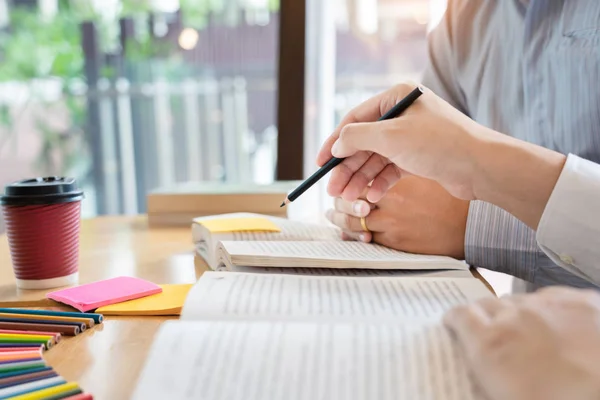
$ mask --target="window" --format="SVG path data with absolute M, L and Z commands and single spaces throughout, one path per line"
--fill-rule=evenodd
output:
M 0 0 L 0 184 L 25 176 L 66 175 L 77 177 L 86 192 L 84 216 L 144 212 L 146 192 L 178 182 L 204 180 L 267 183 L 275 179 L 278 154 L 280 178 L 299 179 L 315 170 L 314 157 L 322 141 L 352 106 L 400 81 L 419 78 L 425 63 L 427 29 L 444 10 L 445 0 L 31 0 Z M 304 197 L 317 196 L 321 204 L 327 202 L 323 183 Z
M 350 109 L 376 94 L 387 89 L 397 83 L 408 80 L 420 81 L 426 62 L 426 33 L 439 21 L 445 10 L 446 0 L 341 0 L 329 1 L 307 0 L 307 38 L 305 134 L 305 173 L 309 174 L 315 170 L 314 157 L 321 144 Z M 326 179 L 316 188 L 322 209 L 330 206 L 331 200 L 325 194 Z
M 277 143 L 277 63 L 279 28 L 279 0 L 274 0 L 0 0 L 0 183 L 26 176 L 51 175 L 76 176 L 86 193 L 84 216 L 144 212 L 146 192 L 178 182 L 200 180 L 244 182 L 269 182 L 274 179 Z

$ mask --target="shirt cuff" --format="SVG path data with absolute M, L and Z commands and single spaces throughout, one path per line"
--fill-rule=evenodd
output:
M 537 232 L 537 241 L 544 252 L 554 261 L 567 270 L 596 284 L 600 282 L 600 165 L 571 154 L 570 153 L 542 215 Z
M 489 203 L 478 201 L 471 201 L 468 215 L 465 239 L 465 258 L 467 263 L 476 267 L 481 267 L 515 276 L 522 279 L 532 282 L 534 279 L 538 254 L 543 254 L 538 248 L 534 231 L 506 211 Z

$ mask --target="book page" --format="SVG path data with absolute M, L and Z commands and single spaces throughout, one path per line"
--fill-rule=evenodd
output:
M 444 327 L 430 324 L 332 324 L 225 321 L 205 321 L 201 322 L 165 322 L 158 333 L 146 365 L 141 374 L 133 399 L 165 398 L 216 400 L 326 399 L 331 400 L 364 399 L 394 400 L 401 399 L 425 399 L 469 400 L 479 398 L 468 376 L 466 368 L 454 342 Z
M 218 250 L 220 262 L 225 265 L 295 267 L 312 267 L 318 266 L 333 268 L 385 268 L 408 269 L 468 269 L 468 264 L 449 257 L 429 255 L 421 255 L 402 252 L 386 247 L 374 244 L 351 241 L 337 241 L 333 242 L 325 241 L 300 242 L 296 241 L 250 241 L 244 242 L 222 241 Z
M 452 278 L 368 277 L 316 276 L 236 273 L 232 272 L 205 272 L 189 293 L 182 311 L 181 320 L 194 320 L 210 318 L 230 318 L 274 320 L 345 321 L 378 320 L 439 320 L 444 312 L 454 306 L 492 295 L 478 279 Z
M 230 271 L 236 272 L 253 273 L 305 275 L 322 276 L 352 276 L 356 277 L 379 276 L 391 276 L 418 277 L 422 278 L 427 277 L 464 278 L 473 278 L 473 274 L 468 270 L 406 270 L 384 269 L 347 269 L 339 268 L 281 267 L 257 267 L 235 266 L 230 266 Z

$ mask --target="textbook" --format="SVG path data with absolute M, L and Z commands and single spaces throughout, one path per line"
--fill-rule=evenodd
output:
M 236 213 L 195 219 L 193 226 L 193 239 L 197 251 L 212 269 L 235 271 L 245 267 L 266 267 L 316 269 L 320 268 L 337 269 L 440 270 L 465 271 L 468 277 L 468 265 L 451 257 L 413 254 L 395 250 L 375 244 L 341 240 L 340 231 L 332 226 L 307 223 L 280 218 L 247 213 Z
M 317 276 L 282 274 L 253 274 L 224 271 L 211 271 L 204 273 L 191 290 L 183 308 L 180 321 L 167 321 L 159 329 L 134 392 L 133 399 L 155 398 L 220 400 L 321 399 L 434 399 L 465 400 L 481 398 L 478 389 L 472 384 L 462 356 L 451 336 L 441 322 L 443 314 L 452 307 L 492 295 L 479 280 L 462 278 L 371 276 Z

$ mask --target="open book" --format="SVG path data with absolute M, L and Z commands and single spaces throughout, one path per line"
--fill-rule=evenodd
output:
M 461 355 L 441 321 L 443 313 L 454 306 L 492 295 L 477 279 L 450 278 L 344 277 L 206 272 L 191 290 L 182 312 L 181 321 L 165 322 L 158 332 L 134 394 L 134 399 L 203 399 L 207 400 L 236 399 L 254 400 L 285 399 L 447 399 L 466 400 L 479 398 L 476 388 L 471 383 Z
M 372 244 L 340 240 L 340 231 L 333 227 L 299 222 L 273 217 L 266 217 L 280 228 L 280 232 L 234 232 L 212 233 L 200 222 L 212 218 L 208 217 L 197 220 L 193 227 L 193 237 L 198 252 L 207 262 L 212 269 L 250 272 L 248 268 L 275 267 L 280 268 L 293 268 L 295 272 L 313 271 L 318 268 L 347 270 L 349 269 L 435 271 L 453 271 L 454 276 L 470 276 L 467 264 L 449 257 L 411 254 Z M 257 214 L 231 214 L 255 216 Z

